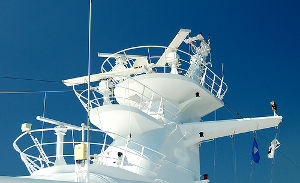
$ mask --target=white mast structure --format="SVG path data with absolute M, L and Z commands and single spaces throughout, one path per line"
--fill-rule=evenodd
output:
M 91 32 L 92 4 L 92 0 L 89 0 L 89 25 L 88 46 L 88 80 L 87 85 L 88 83 L 87 99 L 88 101 L 86 107 L 87 105 L 87 123 L 86 125 L 82 124 L 82 144 L 78 145 L 74 148 L 75 170 L 75 181 L 78 182 L 89 182 L 89 175 L 90 155 L 89 157 L 90 151 L 90 90 L 91 92 L 90 85 L 90 79 L 91 59 Z M 85 144 L 85 139 L 84 129 L 85 127 L 87 131 L 86 138 L 87 140 Z
M 75 153 L 70 155 L 62 154 L 62 150 L 58 151 L 56 156 L 50 156 L 43 148 L 45 144 L 40 144 L 34 140 L 35 146 L 39 148 L 39 155 L 35 156 L 29 153 L 28 148 L 22 151 L 16 143 L 27 134 L 31 135 L 40 130 L 31 130 L 31 128 L 24 128 L 24 132 L 14 143 L 14 147 L 20 154 L 31 175 L 25 180 L 29 182 L 38 179 L 61 181 L 74 181 L 76 174 L 72 160 L 64 164 L 56 164 L 52 157 L 75 157 L 75 166 L 83 166 L 82 161 L 90 163 L 88 171 L 89 182 L 118 182 L 122 183 L 133 182 L 194 183 L 205 183 L 210 181 L 205 177 L 203 181 L 201 175 L 206 172 L 200 169 L 199 152 L 198 145 L 209 140 L 278 126 L 283 117 L 277 115 L 265 117 L 223 120 L 219 121 L 201 121 L 202 117 L 224 106 L 223 98 L 227 91 L 227 84 L 208 67 L 210 63 L 205 60 L 210 53 L 210 47 L 201 34 L 186 39 L 192 30 L 181 29 L 168 47 L 158 46 L 143 46 L 125 49 L 113 54 L 99 53 L 98 57 L 108 57 L 102 64 L 101 73 L 66 80 L 62 82 L 67 86 L 72 86 L 77 97 L 88 113 L 90 112 L 90 121 L 96 127 L 90 132 L 103 134 L 104 140 L 96 139 L 89 143 L 94 146 L 99 145 L 98 152 L 92 154 L 88 151 L 85 158 L 85 146 L 75 146 L 82 142 L 63 142 L 63 138 L 57 138 L 57 146 L 70 143 L 74 144 Z M 83 128 L 52 120 L 38 117 L 38 120 L 49 122 L 68 130 L 83 132 L 90 128 Z M 182 42 L 190 45 L 193 53 L 191 54 L 178 49 Z M 78 85 L 82 85 L 88 83 L 93 83 L 94 85 L 85 90 L 77 90 Z M 143 52 L 149 56 L 138 55 Z M 75 181 L 84 182 L 81 178 Z

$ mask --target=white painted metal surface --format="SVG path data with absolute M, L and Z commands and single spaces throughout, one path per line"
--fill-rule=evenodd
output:
M 145 132 L 159 128 L 162 128 L 164 124 L 156 119 L 146 114 L 142 111 L 133 107 L 128 106 L 124 105 L 116 105 L 118 106 L 110 105 L 104 105 L 106 106 L 99 107 L 92 109 L 91 114 L 91 121 L 95 126 L 104 131 L 109 131 L 122 136 L 134 135 L 141 134 Z M 110 137 L 115 138 L 115 136 L 113 135 Z
M 165 66 L 166 63 L 169 63 L 174 62 L 173 57 L 175 60 L 176 56 L 176 53 L 177 49 L 188 35 L 191 31 L 192 30 L 185 29 L 181 29 L 172 41 L 168 47 L 157 62 L 156 65 L 161 66 Z
M 200 122 L 202 117 L 224 106 L 223 100 L 227 90 L 227 85 L 224 81 L 224 77 L 220 77 L 209 68 L 210 63 L 205 60 L 210 53 L 209 41 L 207 44 L 201 35 L 184 40 L 191 31 L 182 28 L 168 47 L 158 46 L 142 46 L 125 49 L 113 54 L 99 53 L 98 57 L 107 57 L 101 67 L 101 73 L 89 76 L 94 85 L 89 89 L 82 89 L 80 85 L 88 83 L 88 76 L 79 77 L 62 81 L 65 85 L 72 86 L 77 97 L 86 110 L 90 109 L 90 121 L 99 129 L 88 129 L 93 133 L 98 134 L 102 138 L 95 138 L 91 141 L 87 142 L 94 151 L 84 160 L 78 159 L 74 163 L 74 146 L 83 142 L 88 127 L 84 126 L 80 127 L 47 118 L 37 117 L 37 119 L 56 125 L 56 128 L 32 130 L 28 128 L 15 141 L 13 145 L 16 151 L 20 153 L 21 158 L 30 173 L 29 177 L 12 178 L 0 177 L 0 182 L 9 181 L 35 182 L 39 178 L 41 182 L 78 181 L 86 181 L 78 176 L 79 167 L 88 165 L 89 182 L 120 183 L 134 182 L 187 183 L 206 183 L 210 180 L 200 180 L 202 169 L 200 174 L 198 144 L 208 140 L 277 126 L 283 120 L 281 116 Z M 56 135 L 52 142 L 39 142 L 36 133 L 51 133 Z M 192 44 L 193 54 L 187 53 L 178 49 L 183 41 L 189 45 L 196 41 L 200 41 L 200 44 Z M 28 144 L 28 141 L 23 141 L 26 137 L 32 140 L 32 144 Z M 139 55 L 144 51 L 147 56 Z M 27 143 L 28 147 L 24 147 L 23 143 Z M 86 95 L 90 92 L 91 99 Z
M 185 142 L 186 146 L 190 146 L 198 143 L 202 141 L 223 137 L 237 135 L 237 134 L 249 132 L 278 126 L 282 120 L 282 116 L 273 116 L 269 117 L 249 118 L 228 120 L 214 121 L 202 122 L 188 123 L 180 125 L 180 129 L 182 130 L 182 133 L 186 134 L 186 138 Z M 203 132 L 203 137 L 199 137 L 199 132 Z

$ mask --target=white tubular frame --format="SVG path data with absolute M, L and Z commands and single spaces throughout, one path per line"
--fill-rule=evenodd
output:
M 118 86 L 118 88 L 126 89 L 124 90 L 127 92 L 131 91 L 130 92 L 134 93 L 138 96 L 140 97 L 140 101 L 136 101 L 132 99 L 129 97 L 126 98 L 122 97 L 115 97 L 114 95 L 110 98 L 110 102 L 114 103 L 122 101 L 123 104 L 138 108 L 148 114 L 157 119 L 161 119 L 165 117 L 165 116 L 169 116 L 170 120 L 178 118 L 177 117 L 178 112 L 180 111 L 178 107 L 170 101 L 161 96 L 157 93 L 151 89 L 140 82 L 131 77 L 127 77 L 127 79 L 142 87 L 142 92 L 137 91 L 132 89 L 129 87 L 124 87 Z M 90 103 L 90 108 L 99 107 L 104 104 L 104 97 L 98 92 L 97 91 L 97 87 L 93 87 L 92 89 L 91 87 L 92 93 Z M 76 90 L 75 86 L 73 86 L 73 89 L 77 97 L 86 110 L 88 110 L 88 99 L 86 96 L 88 89 L 82 90 Z M 153 108 L 152 104 L 154 97 L 159 99 L 160 102 L 158 107 L 157 108 Z M 165 104 L 166 104 L 174 109 L 175 110 L 171 111 L 165 108 Z M 145 94 L 146 92 L 151 93 L 152 97 L 148 98 Z M 113 83 L 113 89 L 118 84 L 114 83 Z M 99 97 L 96 95 L 100 95 Z
M 96 155 L 92 155 L 95 159 L 90 162 L 92 164 L 97 164 L 110 166 L 104 162 L 110 159 L 112 160 L 113 158 L 105 155 L 105 151 L 108 147 L 112 147 L 119 150 L 120 152 L 124 152 L 124 154 L 129 154 L 134 155 L 150 163 L 155 170 L 142 166 L 140 161 L 134 164 L 124 164 L 124 157 L 121 163 L 117 167 L 136 173 L 141 170 L 153 176 L 157 175 L 157 172 L 161 166 L 161 163 L 173 163 L 167 160 L 165 155 L 157 151 L 140 144 L 114 133 L 108 132 L 103 131 L 98 129 L 90 129 L 90 133 L 99 133 L 105 136 L 103 143 L 94 142 L 90 142 L 90 146 L 98 147 L 100 153 Z M 52 145 L 54 149 L 53 153 L 55 153 L 55 148 L 56 142 L 45 142 L 36 144 L 36 141 L 30 146 L 22 150 L 21 150 L 17 144 L 20 140 L 28 134 L 34 138 L 33 134 L 38 133 L 52 132 L 54 134 L 56 128 L 48 128 L 44 129 L 38 129 L 23 133 L 14 141 L 13 146 L 16 151 L 20 153 L 21 158 L 28 170 L 30 174 L 42 169 L 50 167 L 55 166 L 54 163 L 56 155 L 55 154 L 51 155 L 47 154 L 43 147 Z M 127 142 L 125 146 L 115 146 L 107 143 L 107 135 L 117 136 Z M 74 151 L 74 145 L 82 143 L 81 138 L 76 141 L 67 141 L 63 142 L 64 145 L 68 144 L 73 145 L 73 149 Z M 72 137 L 74 131 L 82 132 L 78 129 L 68 129 L 66 136 L 67 135 L 71 135 L 68 131 L 72 131 Z M 63 157 L 66 158 L 74 158 L 74 154 L 64 154 Z M 126 169 L 129 165 L 137 167 L 134 172 L 132 169 Z M 36 147 L 39 153 L 30 153 L 30 150 L 34 149 Z M 128 147 L 131 144 L 138 148 L 132 149 L 128 148 Z M 186 171 L 193 172 L 193 171 L 183 167 L 181 168 Z M 153 155 L 158 158 L 151 160 L 149 156 L 153 157 Z M 47 157 L 41 158 L 41 151 L 43 152 L 42 154 Z M 181 167 L 180 165 L 176 164 L 176 166 Z
M 186 76 L 191 78 L 195 80 L 204 87 L 216 97 L 221 100 L 222 100 L 225 95 L 227 91 L 228 87 L 223 78 L 221 78 L 217 75 L 209 68 L 205 65 L 201 65 L 202 68 L 204 68 L 204 73 L 201 73 L 201 75 L 191 77 L 187 75 L 189 66 L 190 66 L 190 61 L 181 59 L 185 57 L 190 58 L 196 57 L 188 53 L 178 49 L 176 50 L 180 57 L 178 67 L 177 65 L 178 74 Z M 163 51 L 169 47 L 163 46 L 136 46 L 138 47 L 133 47 L 121 50 L 111 55 L 113 56 L 106 58 L 101 66 L 101 72 L 104 73 L 111 71 L 115 64 L 114 56 L 119 54 L 124 55 L 126 59 L 127 63 L 125 66 L 127 68 L 132 68 L 133 66 L 134 60 L 125 56 L 130 54 L 135 51 L 138 50 L 137 52 L 144 49 L 144 52 L 148 55 L 147 57 L 150 62 L 149 66 L 157 68 L 157 73 L 170 73 L 171 69 L 171 65 L 159 66 L 155 65 L 155 63 L 161 56 L 157 56 L 151 55 L 150 49 L 155 49 L 159 50 L 159 49 Z M 200 57 L 196 58 L 199 62 Z M 158 69 L 162 67 L 164 69 Z M 143 74 L 148 74 L 146 73 L 140 73 Z M 138 75 L 137 73 L 133 75 Z M 131 52 L 129 54 L 126 53 Z

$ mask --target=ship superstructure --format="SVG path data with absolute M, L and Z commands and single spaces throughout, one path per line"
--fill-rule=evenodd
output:
M 14 148 L 18 151 L 30 174 L 27 180 L 34 179 L 39 179 L 61 181 L 90 182 L 161 182 L 168 183 L 209 182 L 209 179 L 202 180 L 199 157 L 199 144 L 212 139 L 278 126 L 283 118 L 274 112 L 274 116 L 255 118 L 236 119 L 217 121 L 202 121 L 202 117 L 224 106 L 223 100 L 228 88 L 223 76 L 218 76 L 211 69 L 210 50 L 210 40 L 206 41 L 201 33 L 190 38 L 191 30 L 181 29 L 172 41 L 169 46 L 142 46 L 125 49 L 112 54 L 106 53 L 98 53 L 98 57 L 105 58 L 99 74 L 64 80 L 63 83 L 67 86 L 73 87 L 74 92 L 86 111 L 90 114 L 89 119 L 94 126 L 78 126 L 38 116 L 38 120 L 54 124 L 54 129 L 45 129 L 31 130 L 30 124 L 24 124 L 22 129 L 24 133 L 14 142 Z M 56 142 L 40 142 L 34 133 L 52 133 L 56 138 Z M 34 142 L 32 146 L 21 148 L 19 141 L 26 136 Z M 92 139 L 86 136 L 92 133 L 99 134 L 102 138 Z M 190 50 L 185 52 L 178 48 L 183 44 L 187 44 Z M 55 146 L 56 151 L 47 151 L 47 146 Z M 84 88 L 88 82 L 92 83 L 88 89 Z M 67 139 L 67 134 L 73 138 Z M 66 153 L 66 148 L 72 150 Z

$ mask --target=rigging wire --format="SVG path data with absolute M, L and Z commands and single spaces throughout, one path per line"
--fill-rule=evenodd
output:
M 235 140 L 235 139 L 234 135 L 231 136 L 232 140 L 232 144 L 233 158 L 233 164 L 234 178 L 234 182 L 237 182 L 237 172 L 236 157 Z M 234 116 L 236 116 L 243 119 L 244 117 L 239 113 L 231 107 L 226 103 L 224 101 L 224 106 L 227 110 L 228 111 Z M 250 182 L 252 182 L 252 181 L 253 167 L 250 175 Z M 215 176 L 215 158 L 214 160 L 214 178 Z M 215 112 L 215 122 L 216 120 L 216 110 Z M 215 140 L 215 149 L 216 147 L 216 138 Z M 214 155 L 215 157 L 215 154 Z M 252 165 L 252 162 L 251 163 Z
M 298 169 L 300 170 L 300 165 L 287 155 L 286 154 L 282 149 L 280 149 L 276 151 L 280 154 Z M 241 118 L 243 118 L 243 116 L 232 108 L 226 103 L 224 101 L 224 105 L 226 109 L 234 115 L 234 114 Z M 253 176 L 255 167 L 253 162 L 251 159 L 251 170 L 249 178 L 249 183 L 252 183 L 253 179 Z M 275 164 L 275 158 L 273 158 L 272 163 L 270 175 L 270 183 L 272 183 L 273 179 L 273 175 Z M 280 126 L 276 127 L 276 134 L 275 138 L 278 138 L 280 133 L 280 128 L 278 127 Z M 259 134 L 264 140 L 268 140 L 263 136 L 265 135 Z M 257 134 L 258 133 L 254 132 L 254 137 L 257 138 Z
M 224 106 L 227 110 L 233 114 L 234 114 L 243 119 L 244 117 L 239 113 L 231 107 L 226 103 L 223 101 L 224 102 Z
M 254 169 L 255 169 L 254 162 L 251 158 L 250 164 L 251 168 L 249 178 L 249 183 L 252 183 L 253 179 Z M 250 145 L 252 143 L 253 139 L 254 138 L 258 138 L 257 137 L 256 131 L 253 132 L 253 137 L 251 135 L 250 141 Z
M 147 51 L 148 49 L 148 57 L 151 64 L 151 61 L 152 63 L 151 58 L 149 47 L 148 47 Z
M 44 93 L 43 108 L 43 112 L 42 116 L 45 117 L 46 104 L 47 92 Z M 41 145 L 43 142 L 44 132 L 43 134 L 44 130 L 40 131 L 42 132 L 41 137 L 41 143 L 40 141 Z M 43 120 L 42 125 L 42 129 L 44 129 L 44 123 L 45 123 Z
M 287 155 L 286 154 L 282 149 L 278 149 L 277 152 L 280 154 L 298 169 L 300 170 L 300 165 Z M 228 104 L 224 102 L 224 105 L 227 110 L 233 114 L 236 114 L 238 117 L 243 118 L 243 116 L 236 111 L 231 108 Z M 255 167 L 253 161 L 251 161 L 251 170 L 249 179 L 249 183 L 252 183 L 254 170 Z M 270 176 L 271 176 L 270 183 L 272 183 L 274 167 L 275 165 L 275 158 L 273 158 L 272 162 L 272 166 Z M 276 132 L 277 130 L 275 138 L 279 138 L 278 137 L 280 133 L 280 129 L 278 126 L 276 129 Z M 264 140 L 268 140 L 263 136 L 265 135 L 259 134 Z M 254 137 L 257 138 L 257 134 L 258 133 L 254 132 Z
M 275 158 L 273 158 L 272 161 L 272 163 L 270 175 L 270 183 L 272 183 L 273 177 L 273 172 L 275 164 Z
M 40 91 L 0 91 L 0 94 L 32 94 L 47 93 L 45 92 L 50 93 L 60 93 L 73 92 L 73 90 L 44 90 Z
M 41 82 L 54 83 L 61 83 L 59 84 L 63 83 L 61 81 L 51 80 L 38 79 L 28 78 L 17 77 L 9 76 L 0 76 L 0 79 L 7 79 L 18 80 L 33 81 Z
M 254 170 L 254 164 L 252 160 L 251 161 L 250 163 L 251 167 L 249 179 L 249 183 L 252 183 Z
M 270 183 L 274 182 L 273 181 L 273 173 L 275 165 L 275 157 L 273 157 L 272 162 L 272 164 L 270 174 Z M 275 139 L 277 139 L 279 131 L 279 126 L 275 129 L 276 131 Z
M 290 161 L 290 163 L 294 165 L 294 167 L 300 170 L 300 165 L 295 161 L 287 155 L 286 151 L 284 151 L 280 148 L 277 148 L 279 149 L 275 152 L 277 152 L 283 156 L 283 157 L 289 161 Z M 269 140 L 264 136 L 264 135 L 260 133 L 260 135 L 259 133 L 260 137 L 267 141 Z
M 255 164 L 252 158 L 250 164 L 251 167 L 249 179 L 249 183 L 252 183 L 253 179 L 253 175 L 255 170 Z M 252 143 L 253 139 L 257 139 L 257 134 L 255 130 L 253 133 L 253 137 L 251 137 L 251 141 Z
M 74 137 L 74 129 L 71 130 L 72 139 L 73 151 L 75 150 L 75 146 Z
M 232 140 L 232 144 L 233 158 L 233 164 L 234 178 L 234 182 L 236 183 L 237 181 L 237 176 L 236 161 L 236 156 L 235 141 L 235 137 L 233 134 L 231 138 Z
M 46 104 L 47 92 L 45 92 L 44 95 L 43 108 L 43 112 L 42 116 L 44 117 L 45 116 Z
M 237 182 L 237 172 L 236 157 L 235 141 L 235 137 L 236 136 L 232 135 L 232 143 L 233 159 L 233 164 L 234 178 L 234 182 Z M 224 101 L 224 106 L 233 116 L 237 115 L 235 116 L 239 116 L 238 117 L 243 119 L 244 117 L 239 113 L 231 107 L 226 103 Z M 252 175 L 250 175 L 251 179 L 252 179 Z M 252 180 L 250 181 L 252 182 Z
M 88 106 L 87 123 L 87 135 L 86 133 L 87 141 L 87 151 L 88 155 L 87 160 L 87 182 L 89 182 L 89 174 L 90 156 L 90 121 L 90 104 L 91 106 L 90 99 L 90 94 L 91 84 L 90 86 L 91 77 L 90 73 L 91 67 L 90 69 L 91 63 L 91 30 L 92 12 L 92 0 L 89 0 L 89 33 L 88 37 L 89 36 L 88 40 L 89 44 L 88 51 L 89 52 L 88 59 Z
M 277 152 L 281 154 L 282 155 L 293 164 L 296 168 L 300 170 L 300 167 L 298 163 L 296 162 L 291 158 L 287 155 L 286 156 L 286 152 L 281 150 L 280 148 Z
M 214 142 L 214 162 L 213 163 L 214 167 L 213 171 L 214 181 L 216 183 L 216 156 L 217 144 L 217 140 L 215 137 Z M 217 117 L 216 116 L 216 110 L 215 113 L 215 122 Z
M 89 128 L 90 122 L 90 78 L 91 80 L 90 75 L 91 58 L 91 27 L 92 5 L 92 0 L 90 0 L 89 3 L 89 32 L 88 39 L 89 43 L 88 52 L 89 52 L 88 59 L 88 114 L 87 125 Z M 87 142 L 89 142 L 89 130 L 88 128 L 87 135 Z

